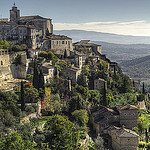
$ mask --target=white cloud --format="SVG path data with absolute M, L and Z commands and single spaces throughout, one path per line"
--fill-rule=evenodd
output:
M 81 30 L 94 31 L 101 32 L 112 33 L 126 35 L 144 36 L 150 36 L 150 22 L 142 21 L 134 21 L 130 22 L 91 22 L 75 24 L 76 23 L 54 23 L 54 29 L 57 30 L 73 30 L 71 29 Z

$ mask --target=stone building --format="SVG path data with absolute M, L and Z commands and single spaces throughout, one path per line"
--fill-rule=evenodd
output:
M 120 125 L 123 125 L 127 128 L 132 129 L 133 127 L 137 127 L 138 121 L 138 108 L 136 106 L 127 104 L 128 105 L 122 106 L 118 106 L 116 107 L 119 112 L 120 116 Z
M 76 67 L 71 67 L 69 68 L 63 69 L 60 74 L 62 74 L 62 76 L 66 79 L 71 80 L 73 85 L 75 85 L 77 83 L 78 77 L 81 73 L 81 69 L 80 69 Z
M 97 105 L 91 108 L 90 112 L 91 114 L 91 119 L 94 129 L 96 129 L 96 133 L 99 134 L 97 133 L 103 134 L 104 129 L 112 125 L 119 126 L 123 126 L 123 124 L 126 128 L 131 129 L 134 127 L 137 127 L 138 119 L 138 108 L 135 106 L 127 104 L 127 105 L 118 106 L 113 108 L 108 108 L 101 105 Z
M 45 41 L 44 41 L 42 46 L 41 49 L 43 50 L 50 49 L 54 50 L 55 53 L 59 54 L 64 55 L 65 49 L 66 51 L 68 56 L 70 55 L 70 51 L 74 50 L 73 49 L 72 44 L 72 39 L 66 36 L 62 35 L 49 35 L 51 36 L 46 36 Z
M 129 150 L 135 150 L 138 146 L 138 135 L 130 129 L 137 126 L 138 116 L 138 110 L 135 106 L 127 104 L 128 105 L 119 106 L 111 108 L 108 108 L 104 106 L 100 105 L 96 105 L 91 108 L 89 112 L 90 112 L 90 118 L 92 125 L 93 123 L 93 128 L 96 132 L 96 134 L 100 134 L 104 139 L 106 143 L 110 143 L 109 141 L 111 140 L 111 144 L 114 150 L 124 150 L 122 149 Z M 107 134 L 108 135 L 112 136 L 108 138 Z M 122 128 L 123 125 L 126 128 Z M 135 144 L 134 142 L 135 140 Z
M 98 45 L 93 43 L 92 44 L 90 40 L 82 40 L 79 42 L 73 43 L 74 50 L 85 49 L 91 50 L 97 55 L 101 55 L 101 45 Z
M 139 146 L 138 137 L 140 136 L 133 131 L 125 128 L 121 128 L 113 126 L 112 126 L 107 129 L 108 134 L 111 136 L 112 142 L 111 140 L 113 150 L 137 150 L 137 147 Z
M 42 30 L 42 35 L 51 34 L 53 34 L 53 28 L 52 19 L 42 17 L 38 15 L 34 16 L 24 16 L 20 17 L 20 21 L 19 19 L 20 24 L 24 24 L 33 25 L 37 28 Z
M 94 90 L 101 90 L 105 88 L 103 87 L 107 88 L 107 81 L 103 80 L 105 79 L 99 78 L 97 79 L 95 79 L 94 82 Z
M 8 41 L 13 42 L 16 44 L 27 44 L 28 47 L 31 48 L 35 49 L 40 47 L 43 41 L 43 36 L 45 36 L 47 34 L 53 34 L 53 29 L 52 20 L 47 18 L 44 18 L 40 16 L 30 16 L 20 17 L 20 10 L 18 10 L 14 2 L 14 5 L 10 11 L 10 21 L 9 21 L 5 19 L 0 19 L 0 39 L 5 39 Z
M 48 80 L 49 82 L 49 79 L 54 77 L 56 70 L 56 68 L 55 67 L 50 64 L 52 63 L 44 63 L 42 66 L 42 68 L 44 76 L 45 84 Z

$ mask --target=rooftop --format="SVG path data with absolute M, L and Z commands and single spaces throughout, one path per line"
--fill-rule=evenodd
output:
M 110 130 L 115 134 L 120 137 L 139 137 L 139 135 L 135 132 L 129 129 L 117 127 L 116 126 L 112 126 L 107 129 Z
M 51 36 L 46 36 L 46 39 L 57 40 L 67 40 L 65 39 L 69 40 L 67 39 L 71 40 L 72 40 L 72 39 L 64 35 L 49 35 Z
M 49 18 L 45 18 L 41 16 L 37 15 L 33 16 L 22 16 L 21 15 L 20 20 L 27 20 L 40 19 L 47 19 Z

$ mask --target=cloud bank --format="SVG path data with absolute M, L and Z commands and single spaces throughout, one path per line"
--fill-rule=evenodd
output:
M 81 30 L 93 31 L 100 32 L 110 33 L 126 35 L 143 36 L 150 36 L 150 22 L 142 21 L 123 22 L 117 22 L 113 21 L 115 22 L 91 22 L 75 24 L 76 23 L 54 23 L 54 30 L 74 30 L 72 29 Z

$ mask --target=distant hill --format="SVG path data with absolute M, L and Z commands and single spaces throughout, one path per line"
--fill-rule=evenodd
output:
M 114 34 L 99 32 L 92 31 L 76 30 L 56 30 L 55 29 L 54 34 L 61 34 L 71 37 L 73 39 L 73 43 L 74 42 L 78 41 L 82 39 L 86 39 L 94 41 L 103 41 L 111 43 L 124 44 L 150 44 L 150 36 L 138 36 L 122 35 Z
M 132 78 L 150 78 L 150 55 L 148 56 L 139 58 L 127 61 L 125 61 L 119 64 L 122 66 L 123 72 L 124 72 L 130 76 Z
M 133 36 L 121 35 L 113 34 L 98 32 L 91 31 L 77 30 L 55 30 L 54 33 L 57 34 L 62 34 L 71 37 L 73 40 L 73 42 L 83 40 L 83 39 L 86 40 L 86 39 L 90 40 L 94 43 L 102 45 L 102 53 L 107 55 L 107 57 L 111 59 L 113 61 L 120 62 L 125 60 L 129 60 L 150 55 L 150 37 L 138 36 Z
M 127 60 L 129 60 L 142 57 L 149 55 L 150 55 L 150 44 L 117 44 L 104 42 L 98 41 L 91 41 L 94 43 L 102 45 L 102 53 L 107 55 L 107 57 L 111 59 L 113 61 L 115 61 L 119 63 L 120 62 Z

